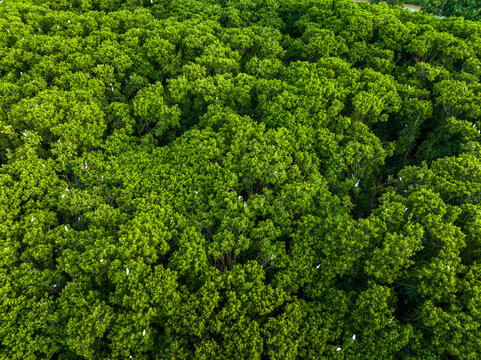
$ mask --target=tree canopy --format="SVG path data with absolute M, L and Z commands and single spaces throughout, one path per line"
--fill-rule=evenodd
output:
M 481 353 L 481 24 L 458 18 L 438 18 L 393 7 L 354 3 L 350 0 L 4 0 L 0 4 L 0 284 L 0 355 L 6 359 L 476 359 Z
M 465 18 L 465 19 L 481 21 L 481 0 L 411 0 L 409 1 L 421 6 L 425 11 L 436 14 L 436 16 L 461 16 Z

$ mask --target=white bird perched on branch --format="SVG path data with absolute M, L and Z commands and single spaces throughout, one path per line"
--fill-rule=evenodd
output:
M 126 275 L 128 276 L 130 272 L 130 271 L 127 267 L 126 269 Z

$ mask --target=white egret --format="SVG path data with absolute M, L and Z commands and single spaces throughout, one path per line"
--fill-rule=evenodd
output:
M 100 259 L 100 263 L 103 263 L 103 259 Z
M 450 266 L 448 264 L 447 267 L 448 271 L 450 271 Z
M 339 351 L 343 350 L 339 347 L 335 349 L 337 350 L 335 351 Z
M 34 222 L 34 216 L 32 214 L 31 218 L 31 222 Z
M 353 333 L 351 340 L 352 342 L 356 339 L 356 335 L 354 334 Z
M 130 271 L 127 267 L 126 269 L 126 275 L 128 276 L 130 272 Z
M 358 179 L 355 185 L 356 188 L 359 184 L 360 182 L 360 180 L 359 179 Z
M 64 226 L 65 231 L 67 232 L 68 230 L 67 226 Z
M 143 336 L 145 336 L 146 332 L 145 328 L 142 333 Z

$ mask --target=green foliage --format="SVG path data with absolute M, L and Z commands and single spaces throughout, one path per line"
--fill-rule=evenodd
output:
M 437 15 L 438 16 L 460 16 L 466 19 L 471 20 L 481 20 L 481 2 L 478 0 L 458 0 L 454 1 L 444 0 L 413 0 L 412 2 L 421 6 L 423 10 Z
M 188 0 L 69 1 L 7 0 L 0 2 L 0 303 L 0 359 L 478 359 L 481 355 L 481 122 L 481 24 L 456 18 L 440 19 L 424 13 L 411 13 L 398 7 L 357 4 L 349 0 Z M 451 13 L 466 16 L 456 1 Z

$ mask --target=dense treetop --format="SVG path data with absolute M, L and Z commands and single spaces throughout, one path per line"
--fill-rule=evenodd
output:
M 467 19 L 472 20 L 476 20 L 481 21 L 481 0 L 410 0 L 410 2 L 417 4 L 422 6 L 423 10 L 436 14 L 438 16 L 461 16 Z
M 398 8 L 355 3 L 350 0 L 115 0 L 3 1 L 0 5 L 0 279 L 0 355 L 6 359 L 294 359 L 479 359 L 481 352 L 481 23 L 409 12 Z

